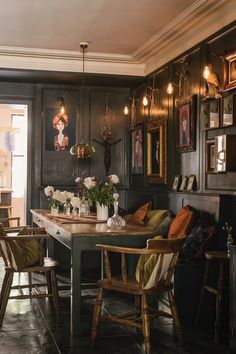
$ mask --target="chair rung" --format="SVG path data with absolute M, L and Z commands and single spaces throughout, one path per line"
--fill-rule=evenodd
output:
M 122 319 L 118 318 L 114 316 L 109 316 L 101 315 L 101 319 L 110 321 L 115 322 L 120 324 L 129 326 L 137 328 L 142 328 L 142 324 L 140 324 L 130 320 Z
M 54 295 L 52 294 L 34 294 L 30 295 L 22 295 L 10 296 L 9 299 L 23 299 L 36 298 L 40 298 L 51 297 Z
M 26 288 L 30 289 L 29 288 L 33 289 L 35 287 L 44 287 L 48 285 L 45 283 L 33 283 L 32 286 L 26 285 L 15 285 L 10 288 L 13 289 L 28 289 Z

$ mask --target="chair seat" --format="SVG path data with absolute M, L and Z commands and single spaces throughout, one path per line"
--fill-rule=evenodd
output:
M 35 271 L 39 272 L 43 272 L 49 270 L 51 270 L 57 267 L 58 266 L 58 262 L 52 258 L 50 257 L 44 257 L 44 264 L 42 265 L 36 264 L 32 266 L 23 268 L 22 267 L 21 272 L 33 272 Z
M 163 292 L 173 288 L 173 284 L 166 286 L 165 287 L 163 283 L 159 283 L 158 286 L 152 289 L 146 289 L 140 288 L 140 284 L 137 281 L 135 277 L 128 277 L 127 281 L 125 282 L 124 282 L 122 277 L 120 276 L 113 276 L 110 282 L 108 279 L 99 280 L 98 282 L 98 286 L 104 288 L 115 290 L 121 292 L 123 292 L 133 294 L 143 294 L 147 293 L 151 294 L 155 294 Z
M 213 260 L 222 261 L 220 260 L 227 261 L 229 259 L 226 251 L 220 251 L 216 250 L 218 251 L 209 251 L 205 252 L 205 255 L 208 260 Z

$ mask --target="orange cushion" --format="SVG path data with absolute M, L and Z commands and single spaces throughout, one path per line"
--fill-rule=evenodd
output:
M 134 214 L 132 214 L 128 221 L 129 223 L 134 225 L 143 226 L 145 222 L 145 219 L 149 210 L 151 206 L 151 204 L 150 202 L 145 204 L 138 209 L 136 211 Z
M 182 237 L 188 234 L 194 222 L 194 212 L 190 210 L 188 206 L 187 206 L 183 208 L 176 214 L 176 216 L 170 226 L 168 233 L 168 237 L 169 239 Z

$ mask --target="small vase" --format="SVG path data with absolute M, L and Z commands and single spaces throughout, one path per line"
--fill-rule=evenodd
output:
M 72 216 L 76 218 L 78 214 L 78 208 L 77 207 L 73 207 L 72 212 Z
M 97 201 L 96 205 L 97 211 L 97 220 L 102 220 L 106 221 L 108 218 L 108 206 L 100 205 Z
M 125 219 L 120 216 L 119 217 L 118 210 L 118 198 L 119 196 L 116 192 L 115 196 L 114 207 L 114 215 L 108 219 L 107 224 L 108 227 L 111 228 L 123 228 L 125 225 L 126 224 Z
M 66 202 L 64 205 L 64 214 L 68 215 L 68 217 L 71 213 L 71 207 L 69 202 Z
M 51 216 L 58 216 L 59 214 L 59 207 L 54 204 L 53 204 L 50 209 L 50 212 Z

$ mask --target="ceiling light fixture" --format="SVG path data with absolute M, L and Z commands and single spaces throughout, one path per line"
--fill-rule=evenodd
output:
M 82 142 L 74 145 L 71 147 L 70 152 L 71 154 L 76 156 L 79 159 L 84 159 L 92 157 L 95 153 L 95 149 L 94 146 L 88 143 L 84 143 L 83 139 Z M 88 42 L 81 42 L 80 45 L 81 50 L 82 48 L 83 54 L 83 78 L 82 82 L 83 90 L 83 98 L 82 102 L 83 106 L 82 113 L 83 119 L 85 119 L 85 73 L 84 67 L 85 57 L 85 50 L 87 50 L 88 46 Z M 84 134 L 84 123 L 83 125 L 83 136 Z

